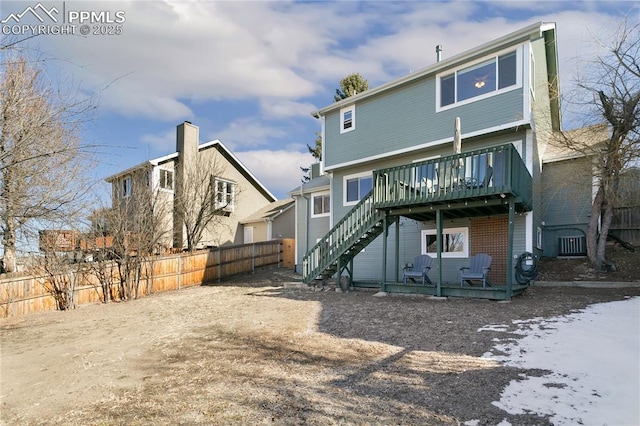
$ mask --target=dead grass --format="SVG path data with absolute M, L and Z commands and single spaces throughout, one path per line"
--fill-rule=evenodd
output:
M 199 287 L 120 304 L 90 306 L 66 313 L 52 312 L 0 321 L 2 336 L 2 381 L 0 421 L 5 424 L 126 425 L 257 424 L 304 425 L 418 424 L 457 425 L 476 418 L 481 424 L 494 425 L 505 419 L 516 425 L 548 424 L 548 420 L 534 415 L 511 415 L 492 405 L 504 387 L 524 371 L 481 358 L 504 333 L 477 330 L 487 324 L 510 324 L 512 320 L 564 314 L 597 302 L 621 299 L 628 295 L 640 295 L 640 289 L 617 289 L 533 288 L 509 303 L 461 299 L 438 301 L 422 297 L 395 296 L 375 299 L 370 292 L 317 292 L 284 288 L 282 284 L 294 278 L 289 272 L 272 270 L 233 279 L 222 286 Z

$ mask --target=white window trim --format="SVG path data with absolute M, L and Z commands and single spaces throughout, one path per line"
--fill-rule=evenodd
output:
M 243 240 L 244 244 L 254 243 L 254 231 L 255 227 L 251 226 L 245 226 L 243 232 Z
M 326 217 L 330 216 L 331 212 L 331 203 L 330 192 L 328 191 L 323 191 L 325 192 L 320 192 L 312 194 L 311 199 L 311 218 L 315 218 Z M 329 211 L 325 213 L 318 214 L 314 214 L 314 206 L 315 198 L 320 197 L 326 197 L 324 196 L 329 196 Z
M 455 101 L 447 106 L 441 106 L 441 78 L 455 74 L 459 71 L 473 66 L 493 58 L 497 59 L 500 56 L 514 51 L 514 46 L 484 57 L 472 62 L 466 63 L 459 66 L 436 75 L 436 112 L 444 111 L 464 105 L 468 104 L 522 88 L 522 46 L 515 47 L 516 57 L 516 84 L 505 88 L 496 90 L 479 96 L 470 98 L 459 102 Z M 457 78 L 456 80 L 455 93 L 454 98 L 457 98 Z M 498 75 L 495 79 L 498 80 Z
M 531 100 L 535 101 L 535 86 L 536 88 L 535 80 L 535 58 L 532 50 L 530 54 L 530 65 L 529 69 L 530 69 L 529 73 L 530 87 Z
M 458 227 L 454 228 L 443 228 L 443 234 L 452 233 L 459 233 L 463 234 L 463 252 L 448 252 L 442 253 L 442 258 L 469 258 L 469 231 L 468 227 Z M 432 255 L 437 258 L 437 253 L 427 253 L 426 240 L 426 235 L 436 235 L 437 231 L 434 229 L 421 230 L 421 253 L 424 254 Z
M 133 177 L 130 176 L 123 178 L 121 182 L 120 181 L 122 192 L 122 198 L 127 198 L 131 197 L 132 193 L 132 178 Z M 125 185 L 125 181 L 126 183 L 128 180 L 128 185 Z
M 340 109 L 340 115 L 339 119 L 340 125 L 340 132 L 341 134 L 349 132 L 355 130 L 356 126 L 356 121 L 355 104 L 350 106 L 346 107 Z M 343 117 L 346 112 L 351 112 L 352 120 L 352 124 L 350 128 L 345 129 L 344 126 L 344 121 Z
M 158 188 L 160 191 L 167 192 L 174 192 L 175 186 L 175 172 L 173 169 L 159 168 L 158 169 Z M 165 188 L 162 187 L 162 171 L 170 172 L 172 175 L 172 185 L 171 189 Z
M 232 181 L 220 178 L 214 178 L 214 206 L 216 209 L 220 209 L 231 212 L 235 210 L 235 201 L 236 183 Z M 218 202 L 218 183 L 221 182 L 225 184 L 225 195 L 226 193 L 226 186 L 230 184 L 232 189 L 231 194 L 231 203 L 227 204 L 222 205 L 222 204 Z
M 353 201 L 347 201 L 347 181 L 352 179 L 364 177 L 371 177 L 373 181 L 373 171 L 366 171 L 368 172 L 363 172 L 355 174 L 347 175 L 343 176 L 343 187 L 342 185 L 343 193 L 343 206 L 352 206 L 357 204 L 360 202 L 361 198 L 357 200 Z

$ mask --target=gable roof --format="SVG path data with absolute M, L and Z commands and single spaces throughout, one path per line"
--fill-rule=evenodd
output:
M 564 132 L 555 132 L 551 135 L 550 142 L 547 146 L 543 154 L 543 163 L 548 163 L 596 155 L 598 146 L 609 139 L 609 129 L 607 124 L 598 124 L 596 125 L 579 128 Z
M 289 195 L 294 196 L 315 192 L 322 190 L 328 190 L 330 186 L 330 180 L 328 175 L 322 175 L 308 181 L 297 187 L 289 191 Z
M 557 54 L 555 46 L 555 23 L 541 21 L 462 53 L 440 61 L 432 65 L 405 76 L 334 103 L 311 113 L 311 115 L 317 118 L 333 111 L 388 90 L 431 74 L 435 74 L 455 65 L 469 60 L 474 57 L 482 55 L 498 48 L 503 45 L 527 40 L 534 36 L 546 36 L 547 55 L 553 59 L 548 65 L 549 81 L 552 90 L 559 94 L 557 74 Z M 559 114 L 559 109 L 552 105 L 553 114 Z M 552 99 L 552 103 L 557 102 Z
M 216 148 L 253 186 L 268 199 L 272 202 L 278 200 L 251 172 L 221 141 L 217 139 L 198 145 L 198 152 L 211 148 Z M 119 178 L 133 173 L 139 170 L 142 170 L 148 167 L 154 167 L 171 160 L 179 157 L 179 152 L 174 153 L 161 157 L 143 162 L 118 173 L 105 178 L 105 181 L 111 183 Z
M 270 203 L 239 222 L 241 224 L 260 222 L 274 219 L 280 215 L 294 206 L 295 199 L 289 198 Z

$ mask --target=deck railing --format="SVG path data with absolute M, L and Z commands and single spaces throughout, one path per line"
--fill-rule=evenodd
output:
M 511 143 L 498 146 L 374 171 L 374 208 L 384 208 L 417 205 L 433 202 L 497 195 L 512 195 L 518 198 L 520 202 L 530 208 L 532 195 L 532 178 L 517 150 Z

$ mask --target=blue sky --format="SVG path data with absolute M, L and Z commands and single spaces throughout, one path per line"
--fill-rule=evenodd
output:
M 86 143 L 100 145 L 100 166 L 94 171 L 100 179 L 142 162 L 175 152 L 175 127 L 186 119 L 200 127 L 200 143 L 220 138 L 270 191 L 280 199 L 300 183 L 300 167 L 314 162 L 305 145 L 313 143 L 321 124 L 309 113 L 331 103 L 341 77 L 359 71 L 374 87 L 435 63 L 435 45 L 442 44 L 444 59 L 541 20 L 557 22 L 562 91 L 569 91 L 582 63 L 597 53 L 594 37 L 606 38 L 626 13 L 633 23 L 640 19 L 638 2 L 502 1 L 302 2 L 266 1 L 243 2 L 167 1 L 42 1 L 43 6 L 78 11 L 110 12 L 112 20 L 118 11 L 124 12 L 120 35 L 42 35 L 29 40 L 28 45 L 50 59 L 50 77 L 97 99 L 98 107 L 81 134 Z M 39 3 L 35 1 L 1 2 L 1 19 Z

